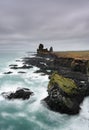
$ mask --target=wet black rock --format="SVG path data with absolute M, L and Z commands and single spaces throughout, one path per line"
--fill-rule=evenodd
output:
M 33 95 L 33 92 L 29 90 L 31 89 L 25 88 L 20 88 L 18 89 L 14 92 L 3 92 L 2 95 L 3 97 L 10 100 L 13 99 L 21 99 L 25 100 L 31 98 L 29 97 Z
M 18 69 L 18 67 L 16 66 L 11 66 L 10 69 Z
M 19 73 L 23 73 L 23 74 L 27 72 L 21 71 L 17 72 Z
M 14 72 L 9 71 L 7 72 L 4 72 L 4 74 L 10 74 Z
M 15 64 L 11 64 L 8 66 L 13 67 L 13 66 L 16 67 L 19 65 Z
M 16 66 L 13 66 L 9 69 L 29 69 L 33 67 L 30 65 L 28 65 L 24 64 L 24 65 L 20 67 Z
M 21 62 L 21 60 L 16 60 L 16 62 Z

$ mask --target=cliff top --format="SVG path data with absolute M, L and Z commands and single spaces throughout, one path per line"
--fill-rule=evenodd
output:
M 89 60 L 89 50 L 87 51 L 70 51 L 58 52 L 54 52 L 55 55 L 59 57 L 70 58 L 79 59 L 83 60 L 81 59 L 88 60 Z

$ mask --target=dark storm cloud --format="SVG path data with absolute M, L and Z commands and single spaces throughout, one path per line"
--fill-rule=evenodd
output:
M 89 37 L 89 0 L 0 0 L 0 39 L 3 40 L 51 40 L 70 39 L 81 38 L 85 39 Z

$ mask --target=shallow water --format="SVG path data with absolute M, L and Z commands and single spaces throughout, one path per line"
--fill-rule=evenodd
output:
M 26 55 L 24 51 L 24 53 L 10 52 L 1 52 L 0 55 L 0 94 L 1 94 L 4 90 L 6 92 L 10 91 L 14 91 L 19 87 L 25 87 L 29 88 L 34 92 L 34 96 L 33 96 L 28 100 L 24 101 L 20 100 L 14 100 L 10 101 L 6 100 L 0 95 L 0 125 L 0 130 L 89 130 L 89 98 L 86 98 L 81 106 L 81 110 L 79 115 L 71 116 L 64 114 L 57 113 L 49 110 L 41 103 L 41 100 L 45 98 L 47 95 L 47 85 L 49 80 L 47 75 L 45 76 L 41 76 L 41 74 L 37 74 L 33 72 L 38 69 L 40 68 L 34 67 L 28 70 L 23 70 L 27 72 L 23 74 L 19 74 L 18 71 L 20 70 L 13 70 L 13 73 L 9 75 L 3 74 L 3 73 L 8 71 L 10 70 L 8 66 L 10 64 L 18 64 L 20 67 L 22 64 L 22 62 L 16 62 L 16 59 L 18 59 Z

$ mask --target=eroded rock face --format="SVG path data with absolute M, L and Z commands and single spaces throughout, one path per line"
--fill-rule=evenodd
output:
M 71 64 L 71 68 L 72 70 L 84 73 L 88 73 L 86 72 L 87 70 L 87 62 L 89 61 L 86 60 L 74 59 Z
M 83 87 L 85 88 L 81 87 L 85 85 L 82 82 L 82 86 L 80 85 L 79 87 L 77 84 L 74 80 L 67 78 L 64 77 L 56 73 L 53 73 L 50 79 L 48 86 L 48 97 L 44 99 L 44 100 L 48 106 L 51 110 L 63 113 L 70 114 L 75 114 L 79 113 L 80 108 L 80 104 L 83 100 L 85 96 L 89 95 L 89 93 L 87 93 L 87 91 L 89 92 L 89 87 L 87 86 Z
M 3 97 L 10 100 L 13 99 L 21 99 L 25 100 L 31 98 L 29 97 L 33 95 L 33 92 L 29 91 L 31 90 L 27 88 L 20 88 L 18 89 L 14 92 L 3 92 L 2 95 Z
M 56 66 L 57 69 L 59 66 L 68 67 L 72 66 L 71 65 L 72 60 L 73 62 L 73 58 L 63 57 L 59 57 L 55 56 L 54 63 Z

